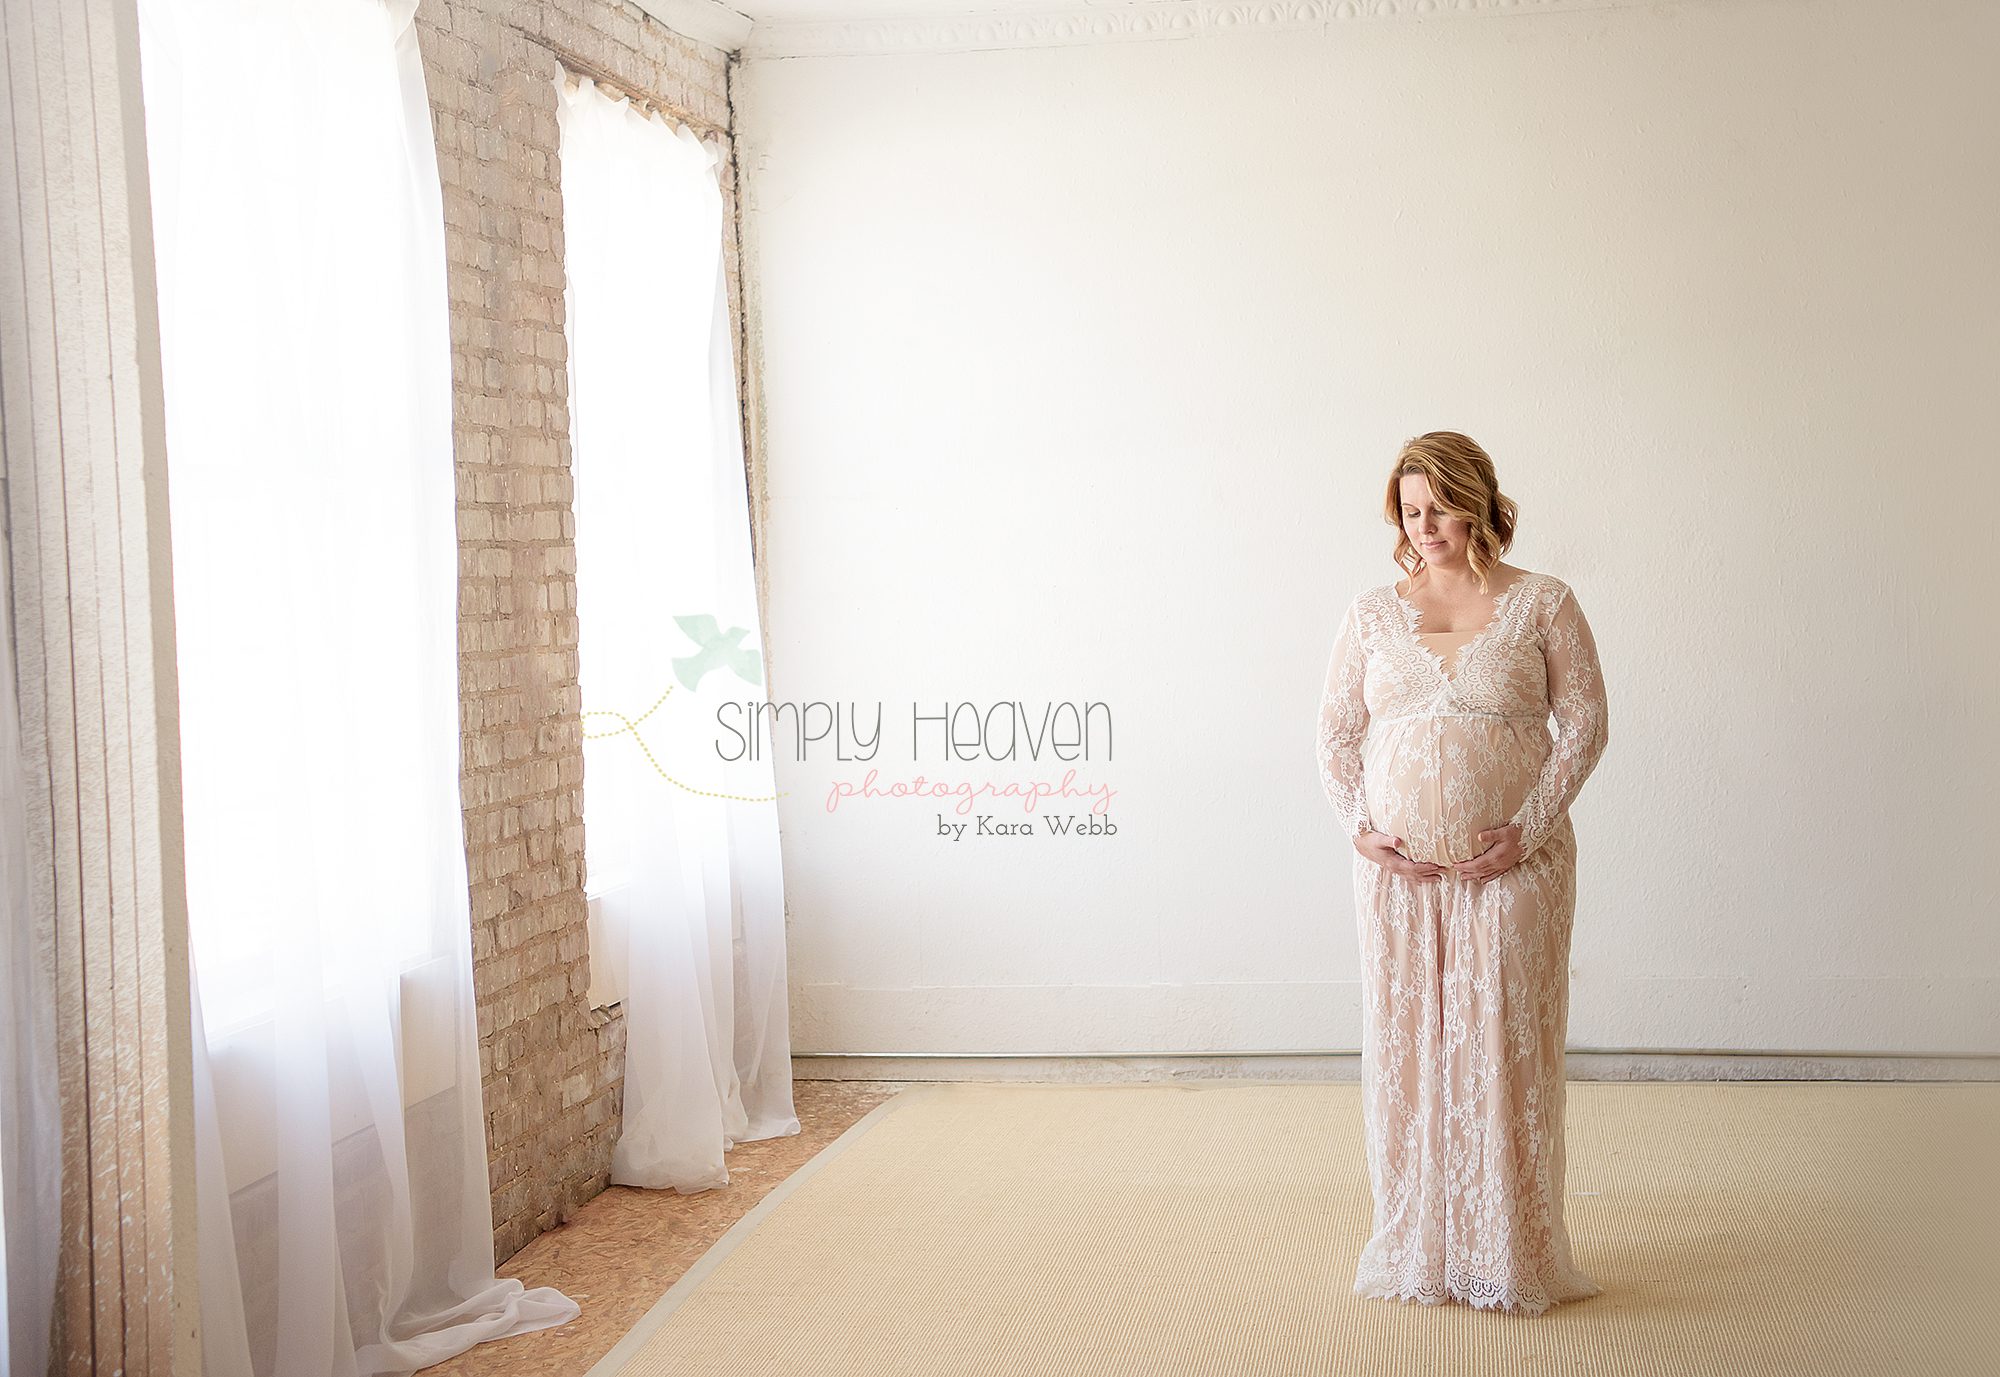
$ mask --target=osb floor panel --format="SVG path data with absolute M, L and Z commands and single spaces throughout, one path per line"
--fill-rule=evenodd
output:
M 729 1184 L 691 1195 L 613 1186 L 585 1204 L 567 1224 L 538 1237 L 498 1268 L 499 1275 L 517 1277 L 527 1286 L 554 1286 L 579 1303 L 582 1314 L 569 1324 L 479 1345 L 456 1358 L 423 1370 L 427 1377 L 567 1377 L 584 1372 L 615 1344 L 713 1243 L 772 1190 L 874 1108 L 904 1088 L 904 1082 L 794 1081 L 794 1104 L 801 1126 L 801 1134 L 739 1144 L 725 1155 Z

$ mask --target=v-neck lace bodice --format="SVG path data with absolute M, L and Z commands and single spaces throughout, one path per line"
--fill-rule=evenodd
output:
M 1463 631 L 1422 630 L 1423 612 L 1400 588 L 1401 581 L 1389 585 L 1389 592 L 1410 612 L 1409 621 L 1414 633 L 1421 636 L 1448 635 L 1481 635 L 1500 619 L 1508 602 L 1528 578 L 1535 577 L 1531 572 L 1522 572 L 1493 598 L 1493 605 L 1484 625 Z
M 1455 673 L 1456 659 L 1464 648 L 1483 634 L 1476 630 L 1440 632 L 1417 632 L 1417 637 L 1438 661 L 1441 669 L 1449 677 Z
M 1467 672 L 1479 669 L 1489 642 L 1505 643 L 1519 641 L 1522 602 L 1532 603 L 1538 591 L 1534 581 L 1545 580 L 1560 586 L 1560 581 L 1526 570 L 1500 593 L 1486 626 L 1470 632 L 1453 659 L 1429 638 L 1446 634 L 1421 632 L 1422 612 L 1392 583 L 1369 591 L 1356 600 L 1357 608 L 1364 599 L 1373 605 L 1368 619 L 1391 636 L 1399 624 L 1422 660 L 1429 662 L 1431 674 L 1413 673 L 1408 687 L 1420 695 L 1428 693 L 1431 698 L 1463 698 L 1466 691 L 1478 695 L 1478 686 L 1466 678 Z M 1413 672 L 1422 666 L 1411 661 L 1403 666 Z M 1486 698 L 1503 696 L 1488 692 Z
M 1319 747 L 1322 782 L 1350 835 L 1373 829 L 1404 837 L 1411 857 L 1449 865 L 1483 851 L 1476 832 L 1514 820 L 1522 824 L 1524 851 L 1546 844 L 1604 744 L 1603 692 L 1587 623 L 1568 585 L 1551 575 L 1525 570 L 1498 596 L 1490 623 L 1452 650 L 1426 640 L 1419 610 L 1390 582 L 1356 595 L 1344 613 L 1321 701 Z M 1560 720 L 1556 734 L 1546 728 L 1551 712 Z

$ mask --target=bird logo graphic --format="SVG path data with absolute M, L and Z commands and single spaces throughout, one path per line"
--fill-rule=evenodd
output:
M 698 646 L 698 654 L 673 659 L 672 666 L 676 677 L 689 691 L 698 689 L 702 678 L 712 670 L 729 670 L 746 682 L 755 685 L 761 685 L 761 661 L 758 651 L 740 646 L 749 629 L 741 626 L 722 631 L 713 614 L 674 617 L 675 624 Z

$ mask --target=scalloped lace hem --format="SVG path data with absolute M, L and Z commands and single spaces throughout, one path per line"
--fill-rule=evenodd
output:
M 1556 1305 L 1603 1294 L 1603 1287 L 1581 1274 L 1573 1274 L 1548 1287 L 1546 1299 L 1528 1299 L 1513 1287 L 1503 1287 L 1491 1292 L 1471 1291 L 1449 1282 L 1442 1286 L 1410 1281 L 1400 1283 L 1356 1280 L 1353 1291 L 1359 1297 L 1429 1305 L 1457 1303 L 1477 1308 L 1526 1315 L 1540 1315 Z

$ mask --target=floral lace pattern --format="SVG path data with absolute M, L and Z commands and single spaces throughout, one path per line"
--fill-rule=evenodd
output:
M 1390 584 L 1366 590 L 1349 603 L 1338 629 L 1319 710 L 1316 753 L 1326 794 L 1350 839 L 1377 830 L 1400 837 L 1403 855 L 1450 866 L 1483 852 L 1477 833 L 1511 821 L 1522 826 L 1523 858 L 1484 884 L 1448 872 L 1436 880 L 1407 880 L 1354 851 L 1353 876 L 1364 975 L 1362 1097 L 1374 1220 L 1356 1270 L 1355 1294 L 1434 1304 L 1447 1301 L 1534 1314 L 1602 1290 L 1575 1267 L 1563 1218 L 1565 1047 L 1577 845 L 1567 811 L 1609 740 L 1607 704 L 1594 638 L 1571 589 L 1554 576 L 1526 571 L 1499 594 L 1490 623 L 1446 661 L 1421 640 L 1421 612 Z

